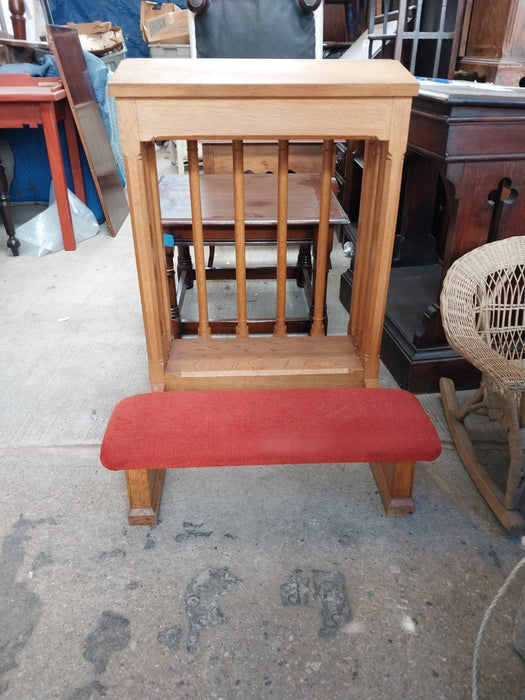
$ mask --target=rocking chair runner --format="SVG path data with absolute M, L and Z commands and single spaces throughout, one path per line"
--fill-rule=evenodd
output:
M 440 384 L 446 418 L 458 452 L 468 472 L 495 515 L 509 531 L 520 532 L 525 530 L 525 514 L 519 512 L 525 492 L 525 236 L 518 236 L 484 245 L 464 255 L 450 267 L 443 284 L 441 299 L 441 311 L 444 329 L 450 346 L 482 372 L 481 387 L 460 407 L 451 379 L 442 378 Z M 479 460 L 465 424 L 466 417 L 473 413 L 485 416 L 499 423 L 507 435 L 510 453 L 510 462 L 506 479 L 506 489 L 502 490 Z

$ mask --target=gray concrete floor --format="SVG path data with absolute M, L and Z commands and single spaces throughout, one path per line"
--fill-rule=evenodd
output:
M 109 698 L 121 700 L 237 698 L 394 700 L 469 699 L 474 645 L 485 610 L 525 551 L 520 537 L 512 537 L 499 525 L 463 469 L 448 434 L 438 394 L 419 396 L 444 441 L 442 455 L 436 462 L 419 464 L 415 483 L 416 513 L 404 518 L 386 518 L 369 468 L 365 464 L 186 470 L 168 473 L 158 527 L 128 527 L 124 475 L 103 470 L 97 455 L 109 414 L 119 398 L 148 389 L 147 363 L 129 220 L 114 239 L 103 226 L 97 236 L 80 244 L 76 252 L 59 252 L 40 258 L 10 256 L 0 230 L 1 337 L 0 506 L 0 696 L 8 700 Z M 525 581 L 525 569 L 520 570 L 491 614 L 479 652 L 479 698 L 525 699 L 525 663 L 512 646 L 514 620 Z M 333 262 L 330 312 L 333 332 L 344 332 L 347 316 L 337 300 L 338 280 L 347 262 L 336 244 Z M 385 384 L 393 382 L 383 369 Z

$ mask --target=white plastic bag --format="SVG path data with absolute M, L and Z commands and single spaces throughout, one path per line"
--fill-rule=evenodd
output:
M 16 228 L 15 234 L 20 243 L 20 253 L 38 257 L 63 249 L 63 240 L 53 185 L 51 182 L 48 208 L 25 223 Z M 99 229 L 99 225 L 93 213 L 79 198 L 68 189 L 68 198 L 71 214 L 75 239 L 77 243 L 95 236 Z

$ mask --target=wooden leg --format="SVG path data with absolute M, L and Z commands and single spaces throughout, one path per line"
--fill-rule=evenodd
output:
M 128 470 L 125 472 L 127 485 L 130 509 L 128 515 L 128 521 L 130 525 L 157 525 L 161 498 L 165 475 L 165 469 L 145 469 L 143 470 Z
M 381 463 L 371 463 L 371 468 L 379 490 L 385 511 L 387 515 L 406 515 L 414 512 L 415 507 L 412 494 L 415 470 L 415 462 L 385 462 Z
M 15 235 L 15 229 L 13 221 L 12 214 L 9 192 L 9 188 L 4 168 L 2 163 L 0 160 L 0 214 L 8 237 L 7 246 L 11 251 L 14 257 L 19 255 L 19 242 Z
M 65 251 L 77 250 L 67 190 L 67 185 L 57 124 L 54 108 L 54 103 L 40 103 L 41 117 L 51 173 L 64 246 Z
M 84 204 L 87 204 L 80 157 L 77 137 L 77 133 L 73 117 L 70 108 L 67 106 L 64 118 L 64 125 L 66 138 L 75 194 Z

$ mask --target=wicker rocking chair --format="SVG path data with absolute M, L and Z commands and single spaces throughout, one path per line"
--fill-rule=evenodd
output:
M 525 235 L 485 244 L 464 255 L 451 266 L 444 281 L 441 297 L 441 311 L 444 330 L 450 346 L 482 372 L 481 387 L 460 407 L 453 382 L 449 379 L 441 378 L 440 386 L 446 419 L 457 450 L 470 476 L 494 513 L 506 529 L 512 532 L 525 531 L 525 513 L 523 499 L 525 491 Z M 507 437 L 510 455 L 510 461 L 507 474 L 492 476 L 479 459 L 465 421 L 470 414 L 486 416 L 500 425 Z M 501 475 L 506 478 L 506 486 L 499 485 Z

